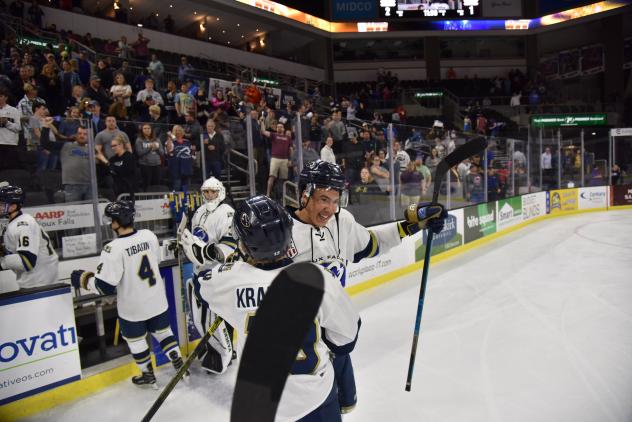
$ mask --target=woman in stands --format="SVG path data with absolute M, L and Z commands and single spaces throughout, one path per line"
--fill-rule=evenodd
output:
M 109 167 L 109 171 L 113 178 L 113 189 L 116 197 L 126 193 L 130 195 L 132 201 L 134 201 L 134 196 L 136 189 L 136 167 L 135 160 L 131 152 L 128 151 L 127 145 L 128 141 L 121 135 L 116 135 L 111 142 L 111 147 L 114 154 L 109 160 L 104 156 L 102 152 L 97 153 L 96 159 Z
M 131 106 L 131 102 L 130 98 L 132 94 L 132 90 L 130 85 L 126 81 L 124 75 L 121 73 L 117 73 L 115 77 L 115 83 L 110 89 L 110 93 L 114 101 L 117 102 L 123 103 L 127 110 Z
M 189 140 L 184 137 L 185 131 L 180 125 L 174 125 L 172 132 L 168 133 L 167 141 L 165 145 L 168 164 L 172 179 L 172 189 L 175 191 L 187 191 L 191 176 L 193 173 L 193 156 L 194 148 Z
M 135 150 L 139 165 L 144 189 L 147 191 L 149 186 L 160 184 L 160 170 L 162 158 L 164 155 L 164 148 L 160 141 L 156 138 L 152 126 L 148 123 L 144 123 L 135 144 Z

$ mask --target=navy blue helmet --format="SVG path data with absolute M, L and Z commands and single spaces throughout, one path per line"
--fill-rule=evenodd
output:
M 23 189 L 17 186 L 9 185 L 5 185 L 0 187 L 0 203 L 4 203 L 4 209 L 0 211 L 1 216 L 8 216 L 8 209 L 11 204 L 17 204 L 20 208 L 24 203 L 25 197 L 25 193 Z
M 116 221 L 121 226 L 125 227 L 129 227 L 133 225 L 134 221 L 135 211 L 134 204 L 130 201 L 115 201 L 107 205 L 104 212 L 104 222 L 108 223 L 112 221 Z M 106 221 L 109 219 L 111 221 Z
M 238 206 L 233 218 L 233 235 L 242 245 L 249 256 L 258 261 L 273 261 L 285 256 L 291 243 L 293 220 L 287 211 L 275 201 L 263 195 L 249 198 Z
M 341 191 L 345 189 L 345 177 L 340 167 L 336 164 L 324 161 L 319 159 L 308 163 L 303 168 L 299 177 L 299 192 L 303 193 L 308 185 L 314 185 L 314 187 L 322 187 L 335 189 Z

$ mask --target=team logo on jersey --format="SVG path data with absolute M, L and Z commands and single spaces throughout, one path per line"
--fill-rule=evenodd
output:
M 249 228 L 251 225 L 250 218 L 248 214 L 246 213 L 242 213 L 240 217 L 240 221 L 242 225 L 246 228 Z
M 108 253 L 112 252 L 111 251 L 111 247 L 110 245 L 106 245 L 103 247 L 103 251 L 107 252 Z
M 288 258 L 292 258 L 296 256 L 298 253 L 298 251 L 293 239 L 290 242 L 290 244 L 287 251 L 287 256 Z
M 330 272 L 334 278 L 336 278 L 341 284 L 344 287 L 346 283 L 346 267 L 344 263 L 339 259 L 335 259 L 331 261 L 319 262 L 318 264 L 320 265 Z
M 321 230 L 318 230 L 314 232 L 314 234 L 319 240 L 320 241 L 325 241 L 325 232 Z
M 198 226 L 196 226 L 193 230 L 193 235 L 198 238 L 207 243 L 209 239 L 208 235 L 202 227 Z

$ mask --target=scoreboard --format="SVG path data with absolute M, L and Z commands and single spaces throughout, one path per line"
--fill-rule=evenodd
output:
M 480 17 L 481 13 L 480 0 L 379 0 L 379 17 L 385 19 L 410 18 L 437 18 L 466 19 Z

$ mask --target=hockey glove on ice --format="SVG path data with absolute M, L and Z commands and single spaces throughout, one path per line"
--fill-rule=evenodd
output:
M 431 230 L 435 235 L 442 231 L 448 214 L 443 205 L 438 203 L 419 203 L 413 204 L 406 208 L 405 213 L 405 221 L 399 223 L 400 233 L 402 237 L 416 233 L 423 229 Z
M 92 272 L 81 270 L 74 270 L 71 274 L 71 283 L 73 287 L 87 289 L 87 285 L 89 278 L 94 276 L 94 273 Z

